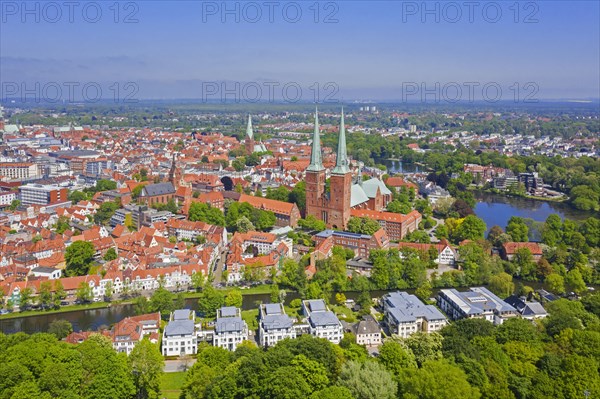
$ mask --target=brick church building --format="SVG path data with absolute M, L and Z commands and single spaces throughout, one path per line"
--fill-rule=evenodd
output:
M 310 164 L 305 172 L 306 192 L 306 204 L 307 214 L 325 222 L 328 227 L 345 229 L 350 217 L 352 176 L 347 155 L 345 135 L 344 116 L 342 110 L 336 164 L 330 176 L 330 192 L 326 193 L 325 187 L 326 179 L 326 170 L 323 165 L 321 148 L 320 143 L 318 113 L 315 113 L 315 123 Z
M 392 199 L 392 193 L 380 179 L 374 178 L 363 182 L 360 173 L 357 177 L 357 183 L 353 183 L 353 178 L 347 153 L 345 131 L 344 114 L 342 109 L 339 134 L 336 163 L 329 176 L 329 192 L 326 191 L 326 180 L 328 172 L 322 163 L 322 154 L 320 142 L 318 114 L 315 114 L 315 125 L 312 144 L 310 164 L 305 172 L 306 192 L 306 210 L 307 214 L 325 222 L 329 228 L 345 230 L 351 215 L 351 209 L 365 209 L 380 212 L 384 210 Z

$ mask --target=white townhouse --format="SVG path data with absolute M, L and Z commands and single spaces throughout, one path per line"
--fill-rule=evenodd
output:
M 112 286 L 111 290 L 114 295 L 120 295 L 123 291 L 124 285 L 123 274 L 120 272 L 108 272 L 105 276 L 101 278 L 98 284 L 94 289 L 93 293 L 95 298 L 102 299 L 104 298 L 107 292 L 107 288 L 111 285 Z
M 352 330 L 356 337 L 356 343 L 360 345 L 364 345 L 369 347 L 378 346 L 382 343 L 381 333 L 381 329 L 378 322 L 374 318 L 372 315 L 367 315 L 363 318 L 364 319 L 353 325 Z
M 200 327 L 195 325 L 195 316 L 193 310 L 183 309 L 173 311 L 170 320 L 164 330 L 162 342 L 162 352 L 164 356 L 171 356 L 192 355 L 197 353 L 197 328 Z
M 403 338 L 407 338 L 414 333 L 419 332 L 430 333 L 438 331 L 448 324 L 447 319 L 435 306 L 423 304 L 416 296 L 403 292 L 393 292 L 385 295 L 382 299 L 382 303 L 384 311 L 384 319 L 389 329 L 390 333 L 395 334 Z
M 60 279 L 60 278 L 62 274 L 62 270 L 57 268 L 49 267 L 43 267 L 39 266 L 37 267 L 32 269 L 31 272 L 32 275 L 38 277 L 42 277 L 46 278 L 50 280 Z M 3 266 L 1 262 L 0 261 L 0 266 Z
M 239 308 L 233 307 L 223 307 L 217 310 L 217 317 L 213 341 L 213 345 L 219 347 L 232 351 L 236 350 L 238 344 L 248 339 L 248 327 L 245 321 L 241 317 L 241 312 Z
M 330 311 L 322 299 L 316 300 L 304 300 L 302 304 L 304 315 L 307 317 L 309 326 L 309 333 L 314 336 L 326 339 L 333 343 L 338 344 L 341 340 L 344 334 L 342 324 L 334 313 Z
M 260 346 L 267 347 L 275 345 L 278 342 L 286 338 L 296 338 L 296 332 L 294 328 L 294 324 L 293 319 L 286 314 L 282 303 L 278 303 L 274 304 L 261 304 L 259 310 L 259 340 Z
M 458 252 L 449 244 L 447 240 L 443 239 L 438 243 L 429 244 L 425 243 L 415 243 L 399 242 L 397 247 L 401 250 L 404 248 L 411 248 L 419 251 L 428 252 L 433 248 L 437 253 L 437 257 L 432 260 L 437 264 L 442 265 L 454 266 L 458 259 Z M 403 258 L 402 250 L 400 252 L 400 257 Z

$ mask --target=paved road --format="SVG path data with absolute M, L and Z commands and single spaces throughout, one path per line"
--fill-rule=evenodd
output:
M 221 283 L 223 270 L 226 259 L 227 252 L 227 248 L 224 248 L 221 252 L 216 262 L 215 267 L 213 271 L 213 278 L 214 276 L 213 285 L 215 285 Z
M 426 231 L 426 232 L 430 237 L 430 239 L 432 243 L 436 243 L 440 241 L 433 235 L 433 233 L 438 226 L 442 224 L 443 224 L 443 220 L 442 220 L 432 217 L 432 218 L 436 223 L 432 228 L 424 230 Z
M 187 360 L 165 360 L 164 372 L 169 373 L 187 371 L 196 361 L 196 359 L 191 358 Z

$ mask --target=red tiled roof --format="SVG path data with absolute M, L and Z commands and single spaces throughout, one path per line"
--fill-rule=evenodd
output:
M 257 209 L 261 209 L 274 212 L 278 214 L 291 215 L 293 211 L 295 204 L 291 203 L 259 197 L 251 196 L 252 195 L 241 194 L 238 202 L 244 202 L 248 203 Z
M 402 187 L 404 186 L 410 188 L 417 188 L 417 185 L 398 176 L 394 177 L 390 177 L 385 181 L 386 185 L 390 186 L 391 187 Z
M 524 248 L 528 248 L 533 255 L 542 255 L 543 252 L 541 247 L 538 243 L 530 242 L 508 242 L 503 244 L 504 249 L 507 254 L 515 254 L 519 249 Z
M 420 217 L 421 215 L 418 211 L 414 210 L 407 214 L 406 215 L 397 213 L 389 212 L 378 211 L 365 209 L 351 209 L 351 216 L 358 217 L 365 217 L 376 220 L 383 220 L 387 222 L 391 222 L 402 223 L 412 219 Z

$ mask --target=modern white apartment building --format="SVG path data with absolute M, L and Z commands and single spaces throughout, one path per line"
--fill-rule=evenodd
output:
M 38 179 L 42 177 L 39 172 L 38 165 L 34 163 L 28 162 L 4 162 L 0 164 L 0 176 L 10 181 L 22 181 Z
M 13 201 L 17 199 L 16 193 L 13 191 L 4 191 L 0 192 L 0 206 L 11 205 Z
M 241 317 L 241 309 L 234 307 L 223 307 L 217 311 L 217 317 L 213 341 L 213 345 L 232 351 L 236 350 L 238 344 L 248 339 L 248 328 L 246 322 Z
M 20 197 L 22 205 L 31 205 L 35 204 L 40 205 L 45 205 L 59 203 L 68 201 L 68 189 L 52 185 L 32 184 L 27 184 L 20 187 Z
M 414 333 L 419 332 L 429 333 L 438 331 L 447 324 L 447 319 L 435 306 L 423 304 L 416 296 L 403 292 L 394 292 L 386 295 L 382 298 L 382 302 L 384 311 L 384 318 L 390 332 L 404 338 L 408 337 Z
M 285 313 L 284 306 L 280 303 L 274 304 L 261 304 L 259 310 L 259 341 L 261 346 L 266 347 L 275 345 L 278 342 L 286 338 L 296 338 L 296 333 L 293 324 L 293 320 Z
M 303 308 L 303 314 L 307 317 L 309 325 L 309 333 L 317 337 L 326 339 L 333 343 L 338 344 L 341 340 L 343 336 L 343 328 L 340 321 L 334 313 L 330 311 L 323 300 L 319 299 L 320 300 L 304 300 L 302 304 Z
M 502 300 L 494 294 L 484 287 L 472 287 L 468 292 L 460 292 L 455 289 L 444 289 L 439 292 L 437 300 L 438 305 L 448 316 L 454 320 L 465 318 L 483 318 L 491 322 L 496 325 L 502 324 L 508 318 L 516 317 L 518 313 L 515 308 Z
M 164 356 L 170 356 L 191 355 L 197 353 L 197 336 L 194 312 L 187 309 L 176 310 L 170 315 L 170 320 L 164 330 L 162 342 L 162 352 Z

